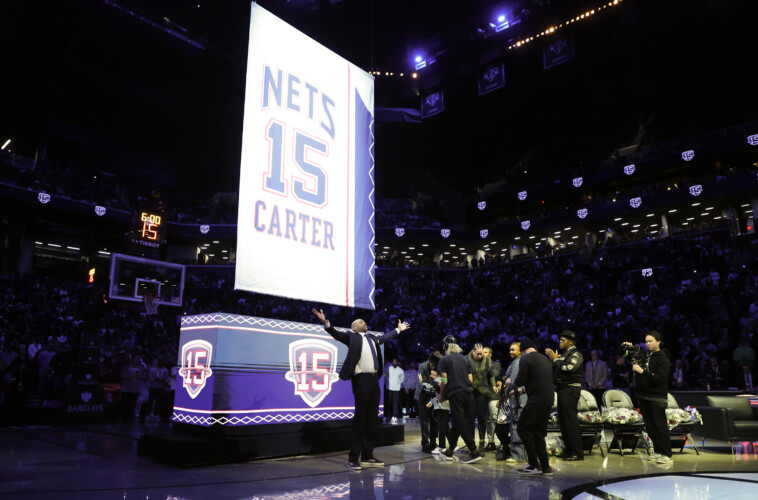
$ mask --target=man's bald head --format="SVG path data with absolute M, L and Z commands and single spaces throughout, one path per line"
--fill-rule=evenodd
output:
M 363 333 L 367 332 L 369 330 L 368 329 L 367 325 L 363 319 L 357 319 L 352 323 L 351 328 L 354 332 Z

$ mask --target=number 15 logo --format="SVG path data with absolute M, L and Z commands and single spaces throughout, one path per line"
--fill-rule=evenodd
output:
M 328 144 L 324 142 L 295 129 L 293 135 L 293 150 L 291 159 L 299 173 L 307 177 L 301 177 L 291 174 L 292 183 L 291 190 L 294 197 L 299 201 L 306 204 L 321 208 L 327 204 L 327 175 L 324 167 L 308 159 L 308 152 L 312 151 L 329 158 Z M 269 155 L 268 170 L 264 175 L 264 190 L 286 197 L 288 196 L 288 186 L 289 182 L 285 177 L 285 147 L 286 125 L 276 120 L 272 119 L 266 127 L 266 139 L 269 143 Z

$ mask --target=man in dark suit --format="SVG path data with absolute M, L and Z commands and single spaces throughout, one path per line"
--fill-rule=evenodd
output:
M 379 380 L 383 373 L 382 354 L 379 346 L 389 340 L 396 337 L 410 326 L 407 322 L 398 321 L 398 327 L 387 335 L 375 335 L 368 332 L 368 328 L 364 320 L 358 319 L 353 322 L 350 331 L 343 332 L 335 329 L 326 318 L 323 311 L 313 308 L 312 312 L 324 325 L 326 331 L 335 339 L 348 347 L 348 352 L 339 374 L 341 380 L 351 380 L 355 402 L 355 410 L 352 427 L 351 448 L 349 454 L 348 468 L 359 470 L 363 467 L 383 467 L 384 463 L 376 459 L 373 454 L 380 396 Z

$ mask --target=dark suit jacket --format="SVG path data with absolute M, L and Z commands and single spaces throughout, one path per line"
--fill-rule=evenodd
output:
M 339 374 L 340 380 L 348 380 L 352 378 L 357 364 L 360 359 L 362 351 L 362 335 L 351 330 L 345 331 L 339 331 L 330 325 L 324 329 L 336 340 L 344 344 L 348 347 L 348 352 Z M 396 329 L 388 334 L 382 335 L 377 335 L 370 333 L 366 334 L 370 340 L 375 342 L 378 361 L 377 372 L 377 377 L 380 378 L 383 373 L 383 364 L 382 353 L 379 346 L 389 340 L 393 339 L 399 335 L 399 331 Z

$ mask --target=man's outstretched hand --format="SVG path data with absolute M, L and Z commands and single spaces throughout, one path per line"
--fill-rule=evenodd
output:
M 399 319 L 397 328 L 399 332 L 402 332 L 407 329 L 410 328 L 410 324 L 407 322 L 401 322 Z
M 317 310 L 313 307 L 312 311 L 315 316 L 323 323 L 321 324 L 326 324 L 327 321 L 325 315 L 322 310 Z

